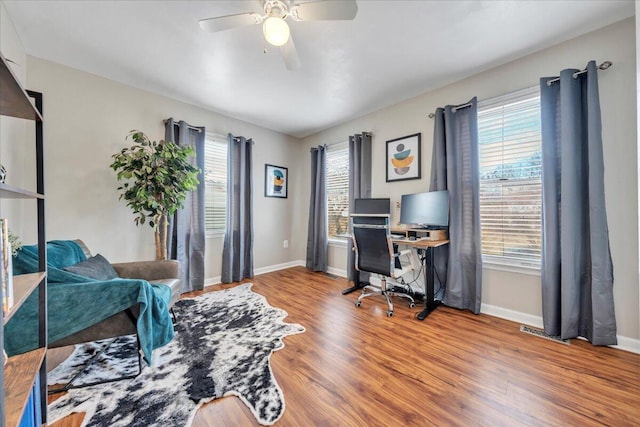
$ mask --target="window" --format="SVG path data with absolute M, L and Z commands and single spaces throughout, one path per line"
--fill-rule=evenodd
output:
M 327 147 L 326 164 L 327 213 L 328 221 L 328 238 L 337 238 L 344 237 L 348 230 L 349 198 L 349 159 L 348 142 L 336 144 Z
M 534 267 L 539 266 L 541 254 L 541 143 L 540 102 L 539 89 L 534 87 L 478 103 L 478 118 L 480 179 L 480 208 L 483 258 L 489 262 Z
M 221 135 L 207 133 L 205 140 L 205 161 L 204 165 L 205 195 L 205 229 L 207 233 L 224 233 L 226 225 L 227 181 L 227 138 Z

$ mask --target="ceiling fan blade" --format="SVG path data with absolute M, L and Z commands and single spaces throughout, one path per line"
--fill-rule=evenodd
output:
M 298 70 L 301 66 L 301 62 L 297 53 L 294 42 L 292 37 L 290 36 L 288 41 L 285 45 L 281 46 L 281 52 L 287 69 L 291 71 Z
M 352 20 L 356 17 L 358 10 L 356 0 L 340 0 L 338 1 L 333 0 L 329 1 L 319 1 L 299 4 L 292 7 L 292 17 L 296 20 L 308 21 L 323 20 Z
M 202 29 L 208 32 L 216 32 L 260 23 L 261 19 L 260 15 L 256 13 L 251 12 L 204 19 L 200 20 L 199 24 Z

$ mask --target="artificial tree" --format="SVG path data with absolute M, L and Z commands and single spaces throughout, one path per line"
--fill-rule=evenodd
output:
M 117 172 L 117 180 L 123 182 L 117 189 L 121 192 L 119 199 L 124 199 L 135 215 L 134 221 L 137 226 L 148 223 L 155 231 L 156 259 L 167 259 L 167 242 L 168 218 L 181 208 L 188 192 L 197 188 L 200 169 L 190 164 L 188 158 L 196 153 L 190 146 L 180 146 L 171 141 L 152 141 L 142 132 L 134 130 L 125 139 L 131 138 L 135 144 L 128 148 L 124 148 L 118 153 L 112 156 L 114 160 L 110 167 Z

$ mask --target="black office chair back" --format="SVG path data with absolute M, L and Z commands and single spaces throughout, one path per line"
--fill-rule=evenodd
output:
M 389 216 L 359 216 L 355 214 L 351 216 L 352 226 L 352 232 L 356 254 L 355 259 L 356 269 L 362 271 L 375 273 L 390 276 L 394 265 L 394 259 L 389 230 Z

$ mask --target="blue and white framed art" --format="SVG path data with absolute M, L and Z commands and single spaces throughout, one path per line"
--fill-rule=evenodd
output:
M 284 167 L 267 164 L 265 164 L 265 197 L 287 198 L 288 182 L 288 168 Z

